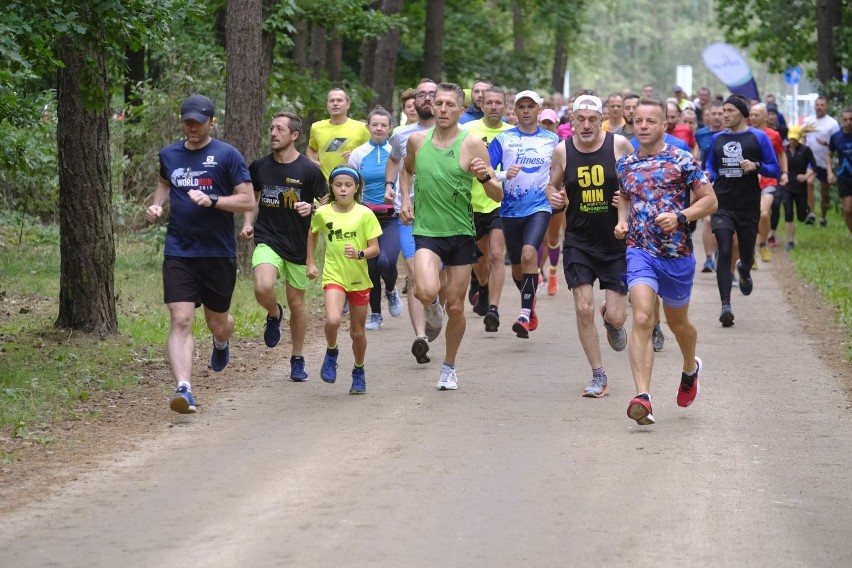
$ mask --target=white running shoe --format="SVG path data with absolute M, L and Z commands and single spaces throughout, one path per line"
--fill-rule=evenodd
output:
M 389 312 L 392 317 L 399 317 L 403 310 L 403 304 L 400 297 L 398 289 L 396 287 L 391 291 L 386 293 L 386 297 L 388 302 Z
M 457 383 L 457 376 L 454 368 L 447 367 L 446 365 L 442 365 L 440 377 L 437 387 L 438 390 L 455 390 L 458 388 Z
M 443 309 L 439 300 L 434 303 L 423 307 L 426 320 L 426 324 L 425 329 L 427 338 L 429 342 L 433 341 L 440 334 L 443 324 Z
M 376 330 L 382 328 L 383 319 L 381 314 L 375 313 L 371 313 L 369 316 L 365 325 L 365 329 L 370 330 Z

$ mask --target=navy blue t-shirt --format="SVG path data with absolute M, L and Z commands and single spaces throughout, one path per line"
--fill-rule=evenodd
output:
M 757 174 L 776 179 L 780 177 L 780 167 L 771 142 L 767 134 L 751 127 L 735 133 L 726 129 L 714 135 L 709 149 L 705 165 L 718 200 L 718 208 L 725 210 L 744 210 L 759 209 L 761 190 Z M 741 160 L 748 160 L 760 164 L 758 171 L 746 172 L 740 166 Z
M 185 257 L 236 258 L 236 244 L 233 213 L 210 207 L 199 206 L 188 197 L 187 193 L 195 188 L 208 194 L 232 195 L 235 186 L 252 180 L 244 159 L 237 149 L 222 141 L 212 139 L 210 143 L 201 149 L 187 150 L 183 141 L 164 147 L 160 152 L 160 176 L 170 184 L 170 212 L 164 250 L 164 256 Z

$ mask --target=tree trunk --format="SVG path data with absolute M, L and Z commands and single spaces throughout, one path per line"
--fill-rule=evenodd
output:
M 836 48 L 835 25 L 839 29 L 842 17 L 841 6 L 843 0 L 818 0 L 816 21 L 817 35 L 817 79 L 824 85 L 834 80 L 842 80 L 842 72 Z
M 310 48 L 308 54 L 308 69 L 313 76 L 318 77 L 322 76 L 322 71 L 326 69 L 326 55 L 327 51 L 326 38 L 326 30 L 323 26 L 312 25 L 311 30 L 311 37 Z
M 377 40 L 371 37 L 366 37 L 362 40 L 361 51 L 361 67 L 359 76 L 361 84 L 370 87 L 374 89 Z
M 228 0 L 226 27 L 227 61 L 225 138 L 240 151 L 249 164 L 260 155 L 263 120 L 264 116 L 266 87 L 262 83 L 263 53 L 262 30 L 262 0 Z M 244 274 L 251 274 L 251 261 L 252 243 L 238 238 L 238 266 Z M 236 222 L 237 231 L 241 228 L 242 222 Z
M 562 92 L 564 87 L 566 65 L 567 63 L 567 53 L 566 40 L 567 30 L 562 26 L 557 26 L 555 33 L 555 42 L 553 64 L 551 79 L 551 92 Z M 563 93 L 567 99 L 570 95 L 569 93 Z
M 424 54 L 423 75 L 439 83 L 442 81 L 443 61 L 444 16 L 446 0 L 427 0 L 424 42 Z
M 525 51 L 525 46 L 523 24 L 523 15 L 519 1 L 513 1 L 511 6 L 512 12 L 513 47 L 514 53 L 516 55 L 523 55 Z
M 303 72 L 308 69 L 309 61 L 309 41 L 311 36 L 309 26 L 306 20 L 301 19 L 294 22 L 295 33 L 293 39 L 292 57 L 299 71 Z
M 371 85 L 376 94 L 376 98 L 373 104 L 379 104 L 389 111 L 393 108 L 393 97 L 397 58 L 397 54 L 399 49 L 401 32 L 399 28 L 393 28 L 376 42 L 373 78 Z M 390 16 L 402 12 L 403 0 L 384 0 L 382 4 L 382 12 Z
M 342 50 L 343 40 L 340 32 L 334 31 L 329 41 L 327 68 L 329 78 L 332 82 L 339 83 L 342 79 Z
M 105 54 L 88 46 L 76 45 L 64 38 L 58 45 L 58 56 L 63 65 L 59 70 L 57 79 L 58 120 L 57 135 L 60 194 L 59 199 L 60 233 L 60 279 L 59 312 L 55 325 L 90 333 L 113 334 L 118 332 L 114 288 L 115 247 L 111 209 L 112 192 L 110 174 L 108 79 Z

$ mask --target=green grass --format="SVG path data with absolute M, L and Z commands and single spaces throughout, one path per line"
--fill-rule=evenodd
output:
M 146 367 L 156 365 L 165 385 L 172 383 L 165 359 L 165 343 L 169 329 L 169 313 L 162 301 L 160 233 L 155 229 L 117 238 L 115 282 L 120 335 L 103 338 L 84 335 L 54 328 L 58 307 L 60 259 L 58 230 L 0 213 L 0 380 L 0 437 L 6 434 L 45 444 L 49 439 L 37 434 L 54 420 L 77 417 L 80 404 L 106 391 L 130 388 L 149 372 Z M 236 321 L 235 338 L 258 339 L 262 334 L 266 313 L 256 304 L 251 278 L 239 277 L 235 291 L 231 311 Z M 193 330 L 198 342 L 210 342 L 202 314 L 197 313 Z M 322 296 L 319 284 L 312 281 L 307 298 L 309 305 Z M 0 463 L 14 459 L 13 455 L 0 450 Z M 279 299 L 283 303 L 284 292 L 279 289 Z
M 846 356 L 848 361 L 852 361 L 852 239 L 841 214 L 837 209 L 831 208 L 827 217 L 828 223 L 826 228 L 821 228 L 817 225 L 805 225 L 797 222 L 795 236 L 796 246 L 789 256 L 802 278 L 816 287 L 820 293 L 836 310 L 836 321 L 846 328 Z M 783 221 L 779 227 L 778 236 L 779 246 L 784 246 L 786 240 L 781 238 L 784 234 Z

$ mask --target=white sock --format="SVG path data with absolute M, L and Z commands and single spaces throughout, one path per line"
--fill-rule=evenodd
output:
M 178 381 L 178 390 L 182 387 L 186 387 L 186 390 L 191 392 L 191 387 L 190 382 L 181 380 L 183 381 Z

